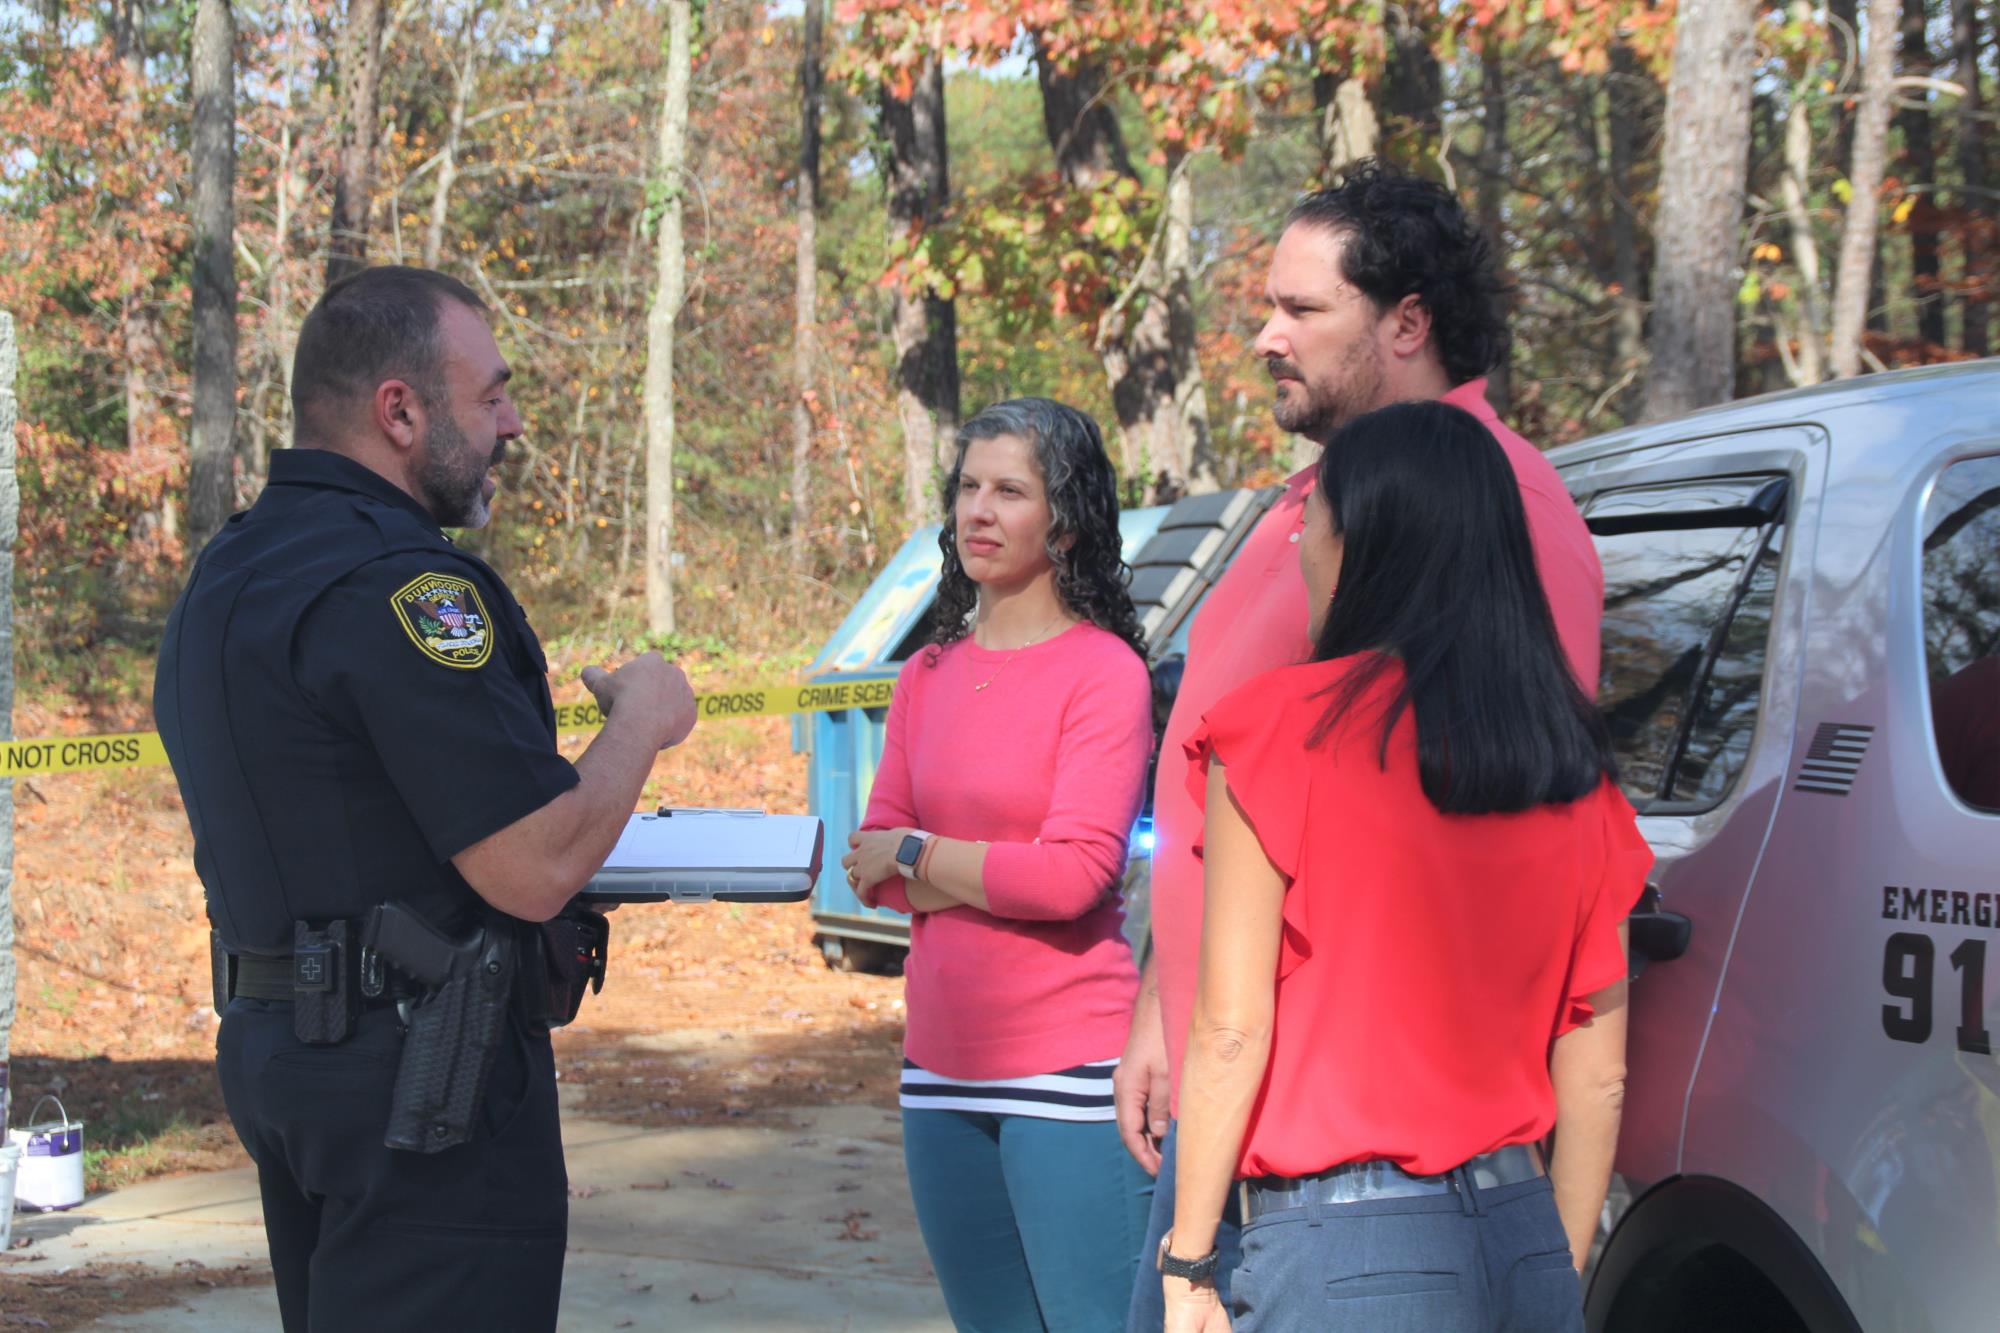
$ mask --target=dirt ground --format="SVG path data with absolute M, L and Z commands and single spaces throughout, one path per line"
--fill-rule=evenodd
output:
M 245 1160 L 226 1119 L 214 1077 L 207 925 L 183 813 L 170 772 L 158 768 L 42 777 L 17 782 L 16 911 L 19 1010 L 11 1060 L 15 1123 L 24 1123 L 40 1096 L 53 1093 L 84 1127 L 91 1192 L 157 1176 L 241 1165 Z M 830 971 L 814 945 L 807 903 L 773 907 L 644 905 L 624 908 L 612 917 L 611 969 L 605 988 L 556 1039 L 559 1079 L 584 1090 L 578 1109 L 587 1116 L 655 1126 L 774 1119 L 781 1108 L 854 1102 L 894 1106 L 902 1028 L 901 980 Z M 791 753 L 789 722 L 781 718 L 710 723 L 658 765 L 648 800 L 799 811 L 804 807 L 805 757 Z M 258 1272 L 36 1271 L 30 1247 L 0 1258 L 0 1328 L 73 1328 L 107 1312 L 156 1307 L 210 1286 L 264 1281 Z M 21 710 L 14 721 L 19 736 L 114 730 L 106 721 Z
M 158 1308 L 183 1301 L 207 1290 L 263 1284 L 270 1280 L 268 1270 L 249 1266 L 210 1269 L 190 1260 L 167 1272 L 126 1264 L 104 1264 L 43 1275 L 13 1263 L 0 1270 L 0 1329 L 47 1329 L 56 1333 L 82 1327 L 106 1315 Z

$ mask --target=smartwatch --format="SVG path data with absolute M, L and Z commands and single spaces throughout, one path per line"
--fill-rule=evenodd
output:
M 920 830 L 914 830 L 903 838 L 895 854 L 895 861 L 899 873 L 907 879 L 913 879 L 926 842 L 933 835 Z
M 1204 1256 L 1194 1259 L 1185 1259 L 1171 1254 L 1172 1231 L 1162 1237 L 1155 1262 L 1159 1272 L 1164 1275 L 1182 1278 L 1191 1282 L 1203 1282 L 1213 1278 L 1219 1265 L 1219 1248 L 1213 1248 Z

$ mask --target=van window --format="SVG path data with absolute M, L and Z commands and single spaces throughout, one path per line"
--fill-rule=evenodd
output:
M 1978 810 L 2000 814 L 2000 457 L 1966 459 L 1946 469 L 1933 490 L 1924 515 L 1923 577 L 1926 665 L 1937 752 L 1944 775 L 1959 799 Z
M 1731 478 L 1609 491 L 1593 497 L 1586 514 L 1604 570 L 1606 587 L 1598 703 L 1611 732 L 1622 787 L 1638 808 L 1706 808 L 1725 798 L 1744 765 L 1758 713 L 1782 553 L 1783 478 Z

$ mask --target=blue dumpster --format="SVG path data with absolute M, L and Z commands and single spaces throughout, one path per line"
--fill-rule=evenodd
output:
M 838 859 L 863 815 L 883 744 L 886 708 L 866 708 L 796 715 L 793 725 L 794 749 L 810 751 L 808 782 L 809 810 L 824 821 L 828 854 L 811 901 L 818 943 L 831 966 L 871 971 L 896 959 L 909 940 L 907 916 L 862 905 L 848 885 Z M 941 561 L 938 525 L 926 525 L 903 544 L 805 670 L 810 683 L 895 679 L 908 656 L 928 640 L 925 616 L 934 598 Z M 1131 562 L 1160 527 L 1169 510 L 1165 506 L 1123 511 L 1119 524 L 1125 558 Z

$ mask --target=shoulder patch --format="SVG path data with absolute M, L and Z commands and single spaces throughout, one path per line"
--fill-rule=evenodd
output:
M 426 657 L 450 668 L 475 669 L 483 666 L 492 653 L 492 627 L 475 585 L 464 576 L 441 573 L 425 573 L 403 585 L 390 598 L 392 609 L 409 638 Z

